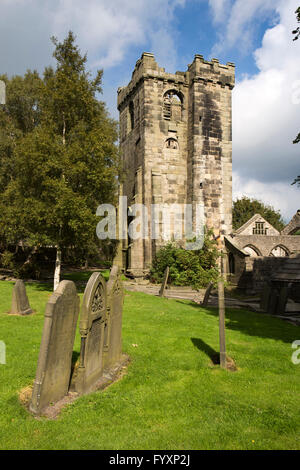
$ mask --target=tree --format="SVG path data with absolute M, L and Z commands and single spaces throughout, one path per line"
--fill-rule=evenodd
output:
M 41 80 L 35 73 L 36 85 L 26 101 L 24 81 L 19 80 L 23 93 L 21 102 L 15 99 L 16 105 L 7 108 L 8 119 L 16 126 L 21 135 L 13 138 L 13 176 L 6 185 L 0 201 L 3 211 L 0 217 L 0 225 L 14 232 L 16 221 L 18 225 L 17 238 L 21 238 L 35 250 L 44 245 L 56 247 L 56 264 L 54 289 L 59 281 L 62 252 L 70 247 L 82 251 L 83 246 L 87 254 L 96 250 L 98 241 L 96 237 L 96 210 L 99 204 L 107 202 L 115 202 L 118 170 L 118 152 L 115 143 L 117 139 L 117 123 L 110 119 L 104 103 L 98 100 L 96 96 L 101 91 L 102 70 L 97 71 L 94 80 L 85 69 L 87 59 L 86 55 L 82 56 L 76 44 L 74 34 L 70 31 L 67 37 L 61 44 L 56 38 L 51 38 L 55 46 L 54 54 L 57 64 L 55 69 L 47 67 Z M 9 104 L 9 86 L 7 92 Z
M 293 40 L 298 40 L 298 39 L 300 35 L 300 28 L 299 25 L 294 31 L 293 29 L 292 34 L 296 35 L 295 36 Z M 295 12 L 298 24 L 299 22 L 300 24 L 300 8 L 299 6 Z
M 242 226 L 245 223 L 253 216 L 258 213 L 263 217 L 273 226 L 279 231 L 281 231 L 285 225 L 280 212 L 275 210 L 272 206 L 266 205 L 261 201 L 244 196 L 240 199 L 238 199 L 233 202 L 233 229 L 236 230 Z
M 150 272 L 150 277 L 153 282 L 162 282 L 165 270 L 167 266 L 170 268 L 169 275 L 169 283 L 180 286 L 191 286 L 196 289 L 206 287 L 211 282 L 217 282 L 219 275 L 218 265 L 217 261 L 219 257 L 219 252 L 217 248 L 217 243 L 213 237 L 213 230 L 205 232 L 204 243 L 201 250 L 186 250 L 171 242 L 159 250 L 154 259 L 152 265 Z

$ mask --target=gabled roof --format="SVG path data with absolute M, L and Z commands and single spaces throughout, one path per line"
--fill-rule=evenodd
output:
M 289 223 L 284 228 L 281 232 L 282 235 L 291 235 L 295 232 L 300 229 L 300 210 L 298 210 Z
M 271 228 L 279 234 L 279 231 L 274 227 L 265 219 L 258 213 L 253 216 L 244 224 L 238 229 L 233 233 L 236 234 L 240 234 L 252 224 L 259 220 L 265 223 Z

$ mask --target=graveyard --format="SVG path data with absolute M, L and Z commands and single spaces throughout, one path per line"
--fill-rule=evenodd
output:
M 180 70 L 167 71 L 171 63 L 155 52 L 142 52 L 128 75 L 122 71 L 122 80 L 114 81 L 119 120 L 110 115 L 111 109 L 98 97 L 106 88 L 101 62 L 93 61 L 93 72 L 87 70 L 87 54 L 76 44 L 76 36 L 70 29 L 63 42 L 52 34 L 54 66 L 46 66 L 43 73 L 28 68 L 24 77 L 8 73 L 0 75 L 0 191 L 0 450 L 300 450 L 300 341 L 298 336 L 300 321 L 300 211 L 297 207 L 290 222 L 271 206 L 255 199 L 238 194 L 234 196 L 233 175 L 241 178 L 241 188 L 254 179 L 238 154 L 236 162 L 243 166 L 246 177 L 232 171 L 232 135 L 237 140 L 244 134 L 233 127 L 233 120 L 251 125 L 251 112 L 245 121 L 235 118 L 234 87 L 239 104 L 241 84 L 249 74 L 235 68 L 235 63 L 214 58 L 208 59 L 196 52 L 188 65 L 178 64 Z M 286 174 L 284 184 L 300 186 L 300 176 Z M 271 187 L 273 192 L 280 179 L 274 173 Z M 267 170 L 259 164 L 248 163 L 262 173 Z M 259 71 L 259 53 L 253 51 Z M 300 6 L 295 13 L 300 23 Z M 299 38 L 299 28 L 291 32 Z M 300 143 L 300 133 L 293 142 Z
M 218 310 L 212 307 L 203 308 L 191 301 L 162 298 L 138 292 L 125 291 L 123 315 L 122 350 L 130 359 L 119 378 L 106 388 L 82 395 L 64 407 L 55 419 L 33 415 L 24 404 L 26 392 L 34 383 L 44 321 L 45 306 L 53 294 L 51 286 L 41 282 L 25 283 L 29 302 L 34 313 L 27 315 L 9 315 L 14 282 L 0 281 L 0 303 L 1 333 L 6 345 L 6 365 L 0 368 L 1 397 L 0 412 L 1 449 L 299 449 L 299 409 L 296 404 L 300 389 L 299 370 L 291 361 L 292 350 L 291 345 L 297 336 L 298 327 L 273 317 L 244 310 L 226 309 L 226 332 L 227 352 L 235 361 L 237 371 L 222 370 L 215 360 L 219 350 L 218 337 Z M 72 360 L 77 358 L 80 352 L 80 332 L 77 326 Z M 84 288 L 78 288 L 81 305 Z

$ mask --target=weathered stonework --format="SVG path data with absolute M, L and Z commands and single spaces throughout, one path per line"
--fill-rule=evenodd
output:
M 279 271 L 286 260 L 300 252 L 300 235 L 295 235 L 300 229 L 300 211 L 298 211 L 286 227 L 280 233 L 270 224 L 258 214 L 255 215 L 241 227 L 230 236 L 225 237 L 225 241 L 227 252 L 227 279 L 233 284 L 241 288 L 245 288 L 250 291 L 259 291 L 263 289 L 264 284 L 270 280 L 271 276 Z
M 125 177 L 120 193 L 128 198 L 128 205 L 143 203 L 151 215 L 151 204 L 192 204 L 194 220 L 196 203 L 204 205 L 206 225 L 222 235 L 231 233 L 232 221 L 232 117 L 231 94 L 235 81 L 235 69 L 234 64 L 221 65 L 217 59 L 208 62 L 200 55 L 196 55 L 186 72 L 167 73 L 156 62 L 153 54 L 145 53 L 137 62 L 129 85 L 118 90 L 118 107 L 120 114 L 120 147 Z M 136 275 L 143 275 L 148 271 L 154 256 L 163 243 L 162 239 L 153 240 L 149 237 L 144 239 L 122 241 L 123 258 L 121 262 L 122 267 Z M 151 216 L 148 222 L 149 234 L 151 233 Z

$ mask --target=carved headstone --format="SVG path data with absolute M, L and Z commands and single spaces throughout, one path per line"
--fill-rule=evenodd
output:
M 104 330 L 106 319 L 106 307 L 107 303 L 106 294 L 106 283 L 101 273 L 94 272 L 90 278 L 87 284 L 84 294 L 80 321 L 79 326 L 81 338 L 80 360 L 79 365 L 74 374 L 72 381 L 71 390 L 81 394 L 87 393 L 96 387 L 97 383 L 103 372 L 104 364 L 103 357 L 104 335 Z
M 12 314 L 27 315 L 32 313 L 33 312 L 30 306 L 26 291 L 25 285 L 23 281 L 21 280 L 17 280 L 15 285 L 13 289 L 12 298 L 12 305 L 10 313 Z
M 70 380 L 72 361 L 72 355 L 77 321 L 79 313 L 79 297 L 76 290 L 75 284 L 71 281 L 64 281 L 61 282 L 56 290 L 51 296 L 46 307 L 44 325 L 37 368 L 36 377 L 34 384 L 30 408 L 33 413 L 40 414 L 49 405 L 56 402 L 65 396 L 68 391 Z
M 163 280 L 160 291 L 159 292 L 159 296 L 162 297 L 164 296 L 164 293 L 167 285 L 169 274 L 169 267 L 167 266 L 165 270 Z
M 111 270 L 110 277 L 107 286 L 107 317 L 105 329 L 104 352 L 105 350 L 105 368 L 110 368 L 117 364 L 121 360 L 122 354 L 122 319 L 124 296 L 124 292 L 119 266 L 113 266 Z
M 211 291 L 213 287 L 213 283 L 209 283 L 209 284 L 205 292 L 204 298 L 202 303 L 201 306 L 203 307 L 207 307 L 210 294 L 211 294 Z
M 4 105 L 6 102 L 5 81 L 4 83 L 1 79 L 0 82 L 0 105 Z

